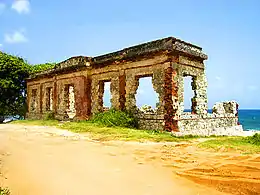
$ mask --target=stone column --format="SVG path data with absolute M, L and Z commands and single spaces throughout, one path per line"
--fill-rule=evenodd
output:
M 81 76 L 74 79 L 74 86 L 75 102 L 75 106 L 76 114 L 75 119 L 77 120 L 81 120 L 86 119 L 88 118 L 89 106 L 90 106 L 89 102 L 89 98 L 88 93 L 90 93 L 90 91 L 86 89 L 90 88 L 86 85 L 90 84 L 88 83 L 88 79 L 84 76 Z
M 91 93 L 92 91 L 91 96 L 92 104 L 91 109 L 91 113 L 94 114 L 98 113 L 98 101 L 99 85 L 99 81 L 94 79 L 93 79 L 91 83 Z
M 57 84 L 57 114 L 58 114 L 60 119 L 63 119 L 63 117 L 66 117 L 66 111 L 68 107 L 68 85 L 63 83 L 64 82 L 60 81 Z
M 114 77 L 116 78 L 112 78 L 110 86 L 111 98 L 111 107 L 117 110 L 119 110 L 120 106 L 120 102 L 119 100 L 120 98 L 119 79 L 118 77 Z
M 164 108 L 165 100 L 164 102 L 165 91 L 163 85 L 164 87 L 165 74 L 164 69 L 160 69 L 158 70 L 154 70 L 152 78 L 152 81 L 153 87 L 155 91 L 159 96 L 158 98 L 159 100 L 159 104 L 157 110 L 157 114 L 164 114 Z
M 207 102 L 208 104 L 207 95 L 207 82 L 205 73 L 204 72 L 193 78 L 192 87 L 192 88 L 194 91 L 195 95 L 193 99 L 192 100 L 193 112 L 196 114 L 203 115 L 207 114 L 208 107 Z
M 57 96 L 58 98 L 57 91 L 57 86 L 56 75 L 54 79 L 53 90 L 53 111 L 56 115 L 57 111 Z
M 177 79 L 178 87 L 178 103 L 179 101 L 178 109 L 176 114 L 180 117 L 184 111 L 184 79 L 183 75 L 179 72 L 178 71 L 178 75 L 176 79 Z
M 89 75 L 88 77 L 87 75 L 86 84 L 86 89 L 85 93 L 86 103 L 86 116 L 88 120 L 91 116 L 91 112 L 92 102 L 91 98 L 93 97 L 91 97 L 92 91 L 91 92 L 92 87 L 91 89 L 92 84 L 92 80 Z
M 125 108 L 126 96 L 125 98 L 126 94 L 126 89 L 125 91 L 126 85 L 126 77 L 124 73 L 123 74 L 119 76 L 119 97 L 120 95 L 119 100 L 119 108 L 120 110 L 124 110 Z
M 126 89 L 125 87 L 126 92 L 125 99 L 126 97 L 125 107 L 126 105 L 126 110 L 133 111 L 131 112 L 136 112 L 137 109 L 135 96 L 138 88 L 139 83 L 138 78 L 131 74 L 126 74 Z
M 177 71 L 172 68 L 173 67 L 169 67 L 165 70 L 164 85 L 164 91 L 165 95 L 164 96 L 164 113 L 165 127 L 164 125 L 165 130 L 170 131 L 178 131 L 178 118 L 176 117 L 178 108 L 178 103 L 179 105 L 178 98 L 178 90 L 177 75 Z
M 103 102 L 104 86 L 104 81 L 97 80 L 93 80 L 91 86 L 92 84 L 92 92 L 91 96 L 92 102 L 92 106 L 91 111 L 92 109 L 92 114 L 97 114 L 95 113 L 102 112 L 103 110 Z
M 45 91 L 43 88 L 43 84 L 41 82 L 40 87 L 40 93 L 39 97 L 40 95 L 39 99 L 39 103 L 40 109 L 39 107 L 39 112 L 42 113 L 43 103 L 43 95 Z

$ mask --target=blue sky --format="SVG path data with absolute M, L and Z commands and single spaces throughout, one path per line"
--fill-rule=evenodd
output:
M 158 1 L 144 0 L 121 1 L 117 0 L 104 1 L 68 0 L 46 0 L 42 1 L 38 0 L 31 1 L 23 0 L 0 0 L 0 50 L 23 57 L 31 63 L 58 62 L 75 55 L 94 56 L 118 50 L 133 45 L 169 36 L 173 36 L 201 46 L 209 58 L 206 62 L 206 70 L 208 82 L 208 88 L 209 108 L 217 101 L 236 100 L 240 104 L 240 108 L 260 108 L 260 46 L 260 1 L 255 0 L 220 0 L 216 1 L 204 0 L 162 0 Z M 150 105 L 155 98 L 147 87 L 149 80 L 145 80 L 141 86 L 139 92 L 141 104 L 146 103 Z M 191 91 L 186 83 L 185 88 L 185 107 L 189 107 Z

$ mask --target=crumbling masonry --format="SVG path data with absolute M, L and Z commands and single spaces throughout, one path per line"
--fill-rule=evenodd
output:
M 88 120 L 93 114 L 104 111 L 103 100 L 105 82 L 111 82 L 110 90 L 111 92 L 111 106 L 115 109 L 132 111 L 138 117 L 140 129 L 154 129 L 170 131 L 177 135 L 190 134 L 208 135 L 215 134 L 235 134 L 242 131 L 242 127 L 238 125 L 238 105 L 234 101 L 218 103 L 213 107 L 213 113 L 208 113 L 207 98 L 207 85 L 204 61 L 208 57 L 202 52 L 202 48 L 172 37 L 163 39 L 154 41 L 123 49 L 119 51 L 96 57 L 85 57 L 83 56 L 73 57 L 56 65 L 54 69 L 42 72 L 36 75 L 30 77 L 27 81 L 28 99 L 28 110 L 27 117 L 31 119 L 35 118 L 40 119 L 49 112 L 53 112 L 56 118 L 62 120 L 70 119 L 77 120 Z M 152 77 L 153 88 L 159 96 L 159 102 L 155 113 L 146 113 L 137 108 L 136 104 L 135 95 L 138 87 L 139 79 L 148 76 Z M 184 113 L 184 77 L 192 76 L 192 87 L 195 95 L 192 99 L 192 113 Z

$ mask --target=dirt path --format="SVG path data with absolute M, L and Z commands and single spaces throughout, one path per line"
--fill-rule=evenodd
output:
M 123 195 L 192 195 L 203 194 L 207 195 L 230 194 L 260 194 L 260 156 L 241 156 L 237 154 L 228 154 L 214 153 L 207 151 L 203 151 L 196 148 L 194 143 L 170 144 L 153 144 L 149 143 L 143 144 L 138 143 L 112 142 L 98 143 L 87 140 L 84 137 L 49 127 L 38 127 L 6 124 L 0 126 L 0 168 L 2 173 L 0 186 L 8 186 L 13 195 L 81 195 L 85 194 L 94 195 Z

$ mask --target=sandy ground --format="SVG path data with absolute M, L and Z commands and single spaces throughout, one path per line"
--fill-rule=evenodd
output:
M 41 127 L 5 124 L 0 126 L 0 186 L 7 186 L 13 195 L 105 195 L 199 195 L 238 194 L 260 194 L 260 155 L 242 155 L 237 153 L 215 152 L 203 150 L 196 147 L 198 141 L 177 143 L 142 143 L 114 141 L 110 142 L 95 142 L 82 135 L 75 134 L 51 127 Z

